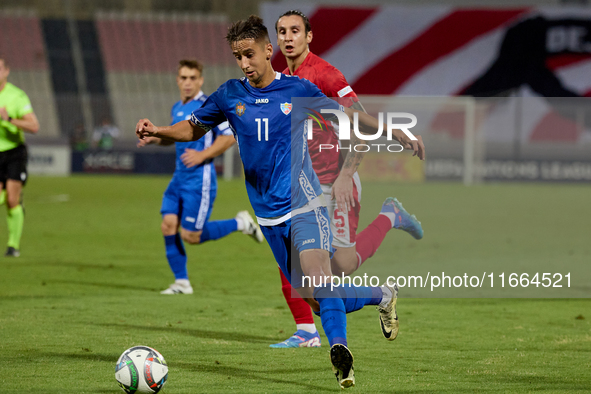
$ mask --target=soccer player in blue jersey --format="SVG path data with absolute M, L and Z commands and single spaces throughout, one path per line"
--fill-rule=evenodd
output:
M 341 172 L 341 155 L 346 150 L 318 149 L 323 146 L 339 146 L 338 133 L 328 124 L 328 130 L 313 126 L 313 138 L 308 141 L 310 155 L 314 169 L 320 181 L 331 217 L 331 229 L 333 233 L 333 246 L 336 250 L 331 260 L 332 273 L 336 275 L 351 275 L 370 257 L 375 253 L 389 231 L 394 228 L 408 232 L 416 239 L 422 238 L 423 234 L 421 224 L 414 215 L 409 214 L 395 198 L 387 198 L 377 216 L 364 230 L 357 233 L 361 207 L 361 181 L 357 173 Z M 282 73 L 304 78 L 315 84 L 326 96 L 334 99 L 341 104 L 365 112 L 356 94 L 340 71 L 332 65 L 310 51 L 309 46 L 313 37 L 312 26 L 307 16 L 298 10 L 289 10 L 280 16 L 276 22 L 277 44 L 286 59 L 288 66 Z M 296 332 L 286 340 L 269 346 L 275 348 L 304 347 L 320 347 L 320 340 L 309 305 L 301 298 L 291 296 L 293 290 L 286 278 L 281 274 L 282 291 L 296 323 Z M 335 208 L 331 195 L 333 183 L 340 181 L 342 177 L 348 178 L 355 186 L 354 194 L 355 202 L 354 207 L 347 214 Z M 399 331 L 395 328 L 389 339 L 394 341 Z M 417 135 L 418 144 L 422 144 L 421 137 Z
M 176 143 L 176 168 L 172 179 L 164 194 L 161 208 L 162 220 L 161 228 L 165 241 L 166 256 L 170 267 L 175 277 L 175 282 L 160 294 L 193 294 L 193 289 L 188 278 L 187 257 L 183 243 L 197 244 L 222 238 L 234 231 L 240 231 L 251 236 L 259 242 L 263 242 L 263 235 L 248 212 L 242 210 L 233 219 L 213 221 L 208 221 L 216 195 L 217 182 L 213 158 L 221 154 L 234 144 L 235 140 L 227 122 L 223 122 L 198 141 Z M 189 119 L 193 111 L 201 107 L 208 97 L 200 90 L 203 84 L 202 64 L 194 60 L 181 60 L 178 67 L 177 82 L 180 92 L 181 99 L 173 105 L 171 112 L 172 124 Z M 170 145 L 175 142 L 154 137 L 148 137 L 138 141 L 138 148 L 149 144 Z
M 259 17 L 252 16 L 231 25 L 227 38 L 238 65 L 246 76 L 238 80 L 229 80 L 213 93 L 202 107 L 194 111 L 190 119 L 171 126 L 156 127 L 147 119 L 141 119 L 136 126 L 136 133 L 141 138 L 153 136 L 180 141 L 198 140 L 210 130 L 227 119 L 238 143 L 244 168 L 247 191 L 258 221 L 280 267 L 292 285 L 320 316 L 323 327 L 331 346 L 330 356 L 334 373 L 341 388 L 354 386 L 353 357 L 347 346 L 346 313 L 360 309 L 366 305 L 379 305 L 385 331 L 392 326 L 394 317 L 392 305 L 393 286 L 359 287 L 322 285 L 331 274 L 330 255 L 332 251 L 331 242 L 330 221 L 318 179 L 312 168 L 305 137 L 306 113 L 291 111 L 292 97 L 311 97 L 317 109 L 340 109 L 352 120 L 354 112 L 358 114 L 360 127 L 368 131 L 378 129 L 378 121 L 367 114 L 343 107 L 328 98 L 314 85 L 308 81 L 274 72 L 270 61 L 273 51 L 266 28 Z M 338 204 L 345 212 L 352 199 L 351 188 L 342 185 L 333 189 Z M 413 148 L 422 159 L 425 152 L 416 144 L 402 144 Z M 355 157 L 351 165 L 356 168 L 361 158 Z

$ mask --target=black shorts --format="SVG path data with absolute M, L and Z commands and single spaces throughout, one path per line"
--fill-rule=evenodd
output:
M 27 150 L 25 145 L 21 145 L 16 148 L 6 151 L 0 153 L 0 181 L 4 186 L 7 179 L 20 181 L 25 184 L 28 177 L 27 170 Z

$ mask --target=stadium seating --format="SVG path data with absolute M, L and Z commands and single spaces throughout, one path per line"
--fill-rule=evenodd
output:
M 170 120 L 170 106 L 180 98 L 175 81 L 178 60 L 185 58 L 196 58 L 205 64 L 205 83 L 202 90 L 209 94 L 228 79 L 242 76 L 236 65 L 224 39 L 229 21 L 225 17 L 216 15 L 154 14 L 99 13 L 96 17 L 96 24 L 115 121 L 123 129 L 133 129 L 138 119 L 148 116 L 155 124 L 168 124 Z
M 46 59 L 46 54 L 40 20 L 33 11 L 5 11 L 0 11 L 0 24 L 1 28 L 0 41 L 0 53 L 8 62 L 11 72 L 9 81 L 26 92 L 30 98 L 36 114 L 41 120 L 41 133 L 47 137 L 56 137 L 60 135 L 58 125 L 53 91 L 51 83 L 50 71 Z

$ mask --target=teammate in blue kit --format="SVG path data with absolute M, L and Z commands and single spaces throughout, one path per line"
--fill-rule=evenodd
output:
M 184 248 L 183 241 L 193 244 L 219 239 L 235 231 L 240 231 L 251 236 L 260 243 L 264 240 L 261 231 L 247 211 L 241 211 L 233 219 L 214 221 L 208 221 L 217 192 L 217 181 L 213 159 L 233 145 L 235 141 L 227 122 L 223 122 L 200 140 L 192 142 L 176 142 L 176 169 L 163 198 L 161 212 L 163 218 L 161 228 L 165 240 L 166 256 L 176 281 L 160 294 L 193 294 L 193 289 L 188 278 L 186 253 Z M 178 69 L 177 82 L 180 92 L 181 100 L 174 104 L 171 111 L 172 124 L 191 118 L 191 112 L 201 107 L 208 97 L 200 90 L 203 83 L 203 66 L 195 60 L 180 60 Z M 138 141 L 138 148 L 149 144 L 170 145 L 175 142 L 154 137 L 148 137 Z
M 318 179 L 312 168 L 304 132 L 307 115 L 301 112 L 292 112 L 292 97 L 311 97 L 314 109 L 340 109 L 352 120 L 354 112 L 358 114 L 360 127 L 367 132 L 378 129 L 378 121 L 369 115 L 341 106 L 335 101 L 328 99 L 313 83 L 273 71 L 270 61 L 273 50 L 265 27 L 258 16 L 232 24 L 226 37 L 238 64 L 246 77 L 226 82 L 198 109 L 193 112 L 191 119 L 167 127 L 156 127 L 147 119 L 140 120 L 136 126 L 136 133 L 141 138 L 153 136 L 180 141 L 199 140 L 210 130 L 227 119 L 238 143 L 244 168 L 247 192 L 261 228 L 281 269 L 292 285 L 321 317 L 322 324 L 331 346 L 330 356 L 334 372 L 341 388 L 354 386 L 353 357 L 347 346 L 346 331 L 346 313 L 360 309 L 366 305 L 379 305 L 385 332 L 393 325 L 392 287 L 357 287 L 343 286 L 331 288 L 331 284 L 315 286 L 311 283 L 324 283 L 331 274 L 330 258 L 332 237 L 329 218 Z M 340 185 L 333 190 L 340 209 L 346 212 L 352 201 L 352 186 Z M 402 142 L 404 146 L 411 147 L 420 155 L 418 144 Z M 356 155 L 350 165 L 356 167 L 362 158 Z M 311 277 L 310 281 L 304 281 L 302 276 Z

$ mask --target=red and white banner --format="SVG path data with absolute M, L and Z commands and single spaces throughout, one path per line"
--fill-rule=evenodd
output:
M 386 95 L 441 96 L 467 95 L 482 97 L 501 95 L 534 97 L 540 97 L 540 112 L 535 119 L 529 119 L 530 128 L 521 131 L 521 138 L 530 141 L 579 141 L 586 133 L 571 120 L 555 113 L 541 97 L 591 97 L 591 8 L 459 8 L 447 6 L 323 6 L 307 3 L 284 2 L 279 3 L 266 3 L 261 6 L 261 13 L 269 30 L 272 43 L 276 44 L 275 23 L 279 15 L 290 9 L 299 9 L 309 17 L 314 35 L 309 49 L 340 69 L 358 95 Z M 537 125 L 547 123 L 548 119 L 566 128 L 568 132 L 541 130 Z M 287 63 L 276 46 L 273 63 L 275 69 L 282 70 Z
M 550 22 L 576 19 L 585 21 L 591 26 L 591 8 L 477 8 L 471 9 L 442 6 L 416 7 L 390 6 L 374 7 L 337 7 L 285 2 L 281 3 L 266 3 L 262 5 L 262 14 L 274 44 L 276 40 L 274 26 L 278 16 L 292 8 L 299 9 L 309 17 L 314 35 L 311 50 L 341 70 L 357 94 L 439 95 L 455 95 L 460 93 L 486 71 L 495 61 L 508 28 L 535 17 L 541 17 Z M 546 31 L 547 39 L 546 46 L 559 46 L 546 59 L 547 67 L 556 73 L 566 86 L 580 95 L 591 95 L 591 39 L 584 27 L 571 31 L 566 23 L 561 32 L 560 25 Z M 273 58 L 273 64 L 277 70 L 284 68 L 285 61 L 277 49 Z

